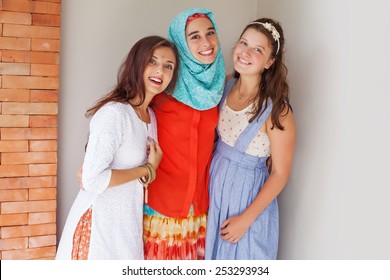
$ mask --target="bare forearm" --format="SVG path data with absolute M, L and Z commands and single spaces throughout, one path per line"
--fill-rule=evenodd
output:
M 287 182 L 288 176 L 279 174 L 272 173 L 268 178 L 264 184 L 262 188 L 254 200 L 249 206 L 242 214 L 252 224 L 255 220 L 264 210 L 280 193 L 284 187 Z
M 111 175 L 109 186 L 110 187 L 114 187 L 121 184 L 137 179 L 141 177 L 149 175 L 148 174 L 147 170 L 145 167 L 142 166 L 129 169 L 121 170 L 117 170 L 113 169 Z
M 220 237 L 224 240 L 234 243 L 238 242 L 255 220 L 271 202 L 282 190 L 287 180 L 287 176 L 277 175 L 274 173 L 269 176 L 263 187 L 255 199 L 249 206 L 242 214 L 230 217 L 223 222 L 221 226 L 221 233 Z

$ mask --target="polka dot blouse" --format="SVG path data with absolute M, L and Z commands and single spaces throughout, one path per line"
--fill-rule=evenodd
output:
M 237 139 L 247 126 L 252 115 L 251 112 L 253 108 L 253 103 L 244 109 L 239 111 L 235 111 L 230 108 L 227 104 L 225 99 L 224 103 L 220 112 L 220 115 L 218 127 L 220 134 L 221 140 L 228 145 L 233 147 L 235 144 Z M 246 153 L 257 157 L 269 157 L 271 153 L 270 152 L 270 142 L 267 133 L 259 131 L 256 136 L 251 142 L 246 151 Z

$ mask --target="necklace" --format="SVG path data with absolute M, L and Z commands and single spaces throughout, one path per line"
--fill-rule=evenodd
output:
M 239 103 L 244 102 L 250 103 L 256 98 L 257 92 L 256 90 L 249 94 L 242 94 L 240 88 L 241 82 L 239 86 L 237 83 L 238 93 L 238 101 Z
M 142 114 L 139 108 L 140 107 L 135 107 L 136 109 L 136 113 L 138 116 L 138 117 L 145 126 L 146 128 L 147 133 L 149 130 L 149 122 L 146 120 L 150 118 L 149 117 L 147 114 L 145 118 L 143 118 Z
M 139 107 L 135 107 L 137 112 L 137 114 L 140 120 L 146 123 L 150 122 L 149 121 L 149 116 L 147 110 L 145 114 L 142 114 L 142 113 Z

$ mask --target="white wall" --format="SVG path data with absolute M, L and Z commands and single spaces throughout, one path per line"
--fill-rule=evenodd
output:
M 389 89 L 390 39 L 390 2 L 376 0 L 372 1 L 300 0 L 290 1 L 276 0 L 272 1 L 258 0 L 258 16 L 272 17 L 282 22 L 287 40 L 287 62 L 291 87 L 291 98 L 298 127 L 297 146 L 293 170 L 289 183 L 280 196 L 281 232 L 279 258 L 284 259 L 390 259 L 390 185 L 389 181 L 390 135 L 390 93 Z
M 197 1 L 169 0 L 160 1 L 154 0 L 116 0 L 112 1 L 102 0 L 62 0 L 61 35 L 60 92 L 59 105 L 59 134 L 57 232 L 60 237 L 66 218 L 67 214 L 79 189 L 75 174 L 82 162 L 84 154 L 84 145 L 87 139 L 88 131 L 88 121 L 84 116 L 85 111 L 98 99 L 112 88 L 116 81 L 117 70 L 133 44 L 142 37 L 149 35 L 160 35 L 166 37 L 169 23 L 176 14 L 188 8 L 201 7 L 207 8 L 213 11 L 217 22 L 224 56 L 229 70 L 231 69 L 230 55 L 233 44 L 237 39 L 245 24 L 256 17 L 257 7 L 257 0 L 238 1 L 232 0 Z

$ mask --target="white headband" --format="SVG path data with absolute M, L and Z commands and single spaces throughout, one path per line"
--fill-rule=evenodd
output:
M 267 22 L 265 23 L 253 21 L 254 22 L 250 22 L 249 25 L 256 24 L 262 25 L 262 26 L 270 32 L 273 38 L 277 43 L 278 45 L 276 53 L 276 55 L 278 54 L 280 46 L 280 42 L 279 41 L 280 35 L 276 28 L 270 23 Z

